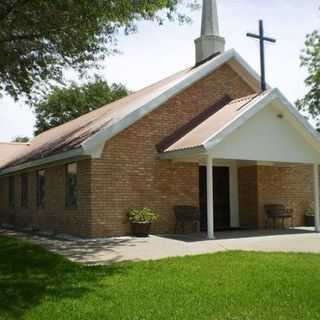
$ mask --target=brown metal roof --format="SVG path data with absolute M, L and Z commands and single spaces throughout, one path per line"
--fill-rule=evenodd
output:
M 228 95 L 226 95 L 214 104 L 202 112 L 185 125 L 179 128 L 171 134 L 163 139 L 156 147 L 158 152 L 162 152 L 164 151 L 179 140 L 188 133 L 195 128 L 204 121 L 217 112 L 222 108 L 228 103 L 232 100 L 231 99 Z
M 164 152 L 167 152 L 180 150 L 193 148 L 201 146 L 205 141 L 216 134 L 220 130 L 227 125 L 237 118 L 240 114 L 249 108 L 249 103 L 253 101 L 258 98 L 262 94 L 254 94 L 239 99 L 233 100 L 227 103 L 216 112 L 202 122 L 187 133 L 181 137 L 165 149 Z
M 9 155 L 3 154 L 0 164 L 0 168 L 15 166 L 31 161 L 40 159 L 63 152 L 79 148 L 82 142 L 97 132 L 102 128 L 105 128 L 118 121 L 147 103 L 190 75 L 195 72 L 195 68 L 189 68 L 169 77 L 119 100 L 109 104 L 64 124 L 49 130 L 35 137 L 30 143 L 28 148 L 24 148 L 21 152 L 13 153 Z
M 131 113 L 138 110 L 146 104 L 164 93 L 189 77 L 207 67 L 217 56 L 213 56 L 211 60 L 207 61 L 200 65 L 195 67 L 191 67 L 175 74 L 119 100 L 109 104 L 64 124 L 49 130 L 35 137 L 30 143 L 29 147 L 25 149 L 14 157 L 10 156 L 3 159 L 0 167 L 2 169 L 19 165 L 32 161 L 41 159 L 61 153 L 79 148 L 83 142 L 102 129 L 106 129 L 116 123 L 123 119 Z
M 28 143 L 0 143 L 0 167 L 4 166 L 10 159 L 14 159 L 24 152 L 28 149 L 29 145 Z
M 255 78 L 255 74 L 251 69 L 248 71 L 248 67 L 241 59 L 233 49 L 220 55 L 200 65 L 186 69 L 145 88 L 117 101 L 100 108 L 62 125 L 49 130 L 35 137 L 26 148 L 22 148 L 19 152 L 13 153 L 10 156 L 4 155 L 0 163 L 0 169 L 6 169 L 28 163 L 37 160 L 45 159 L 49 157 L 78 149 L 93 136 L 99 132 L 107 132 L 107 129 L 111 128 L 134 113 L 144 115 L 143 107 L 152 102 L 163 95 L 164 99 L 169 98 L 178 92 L 174 90 L 170 91 L 182 83 L 181 88 L 185 88 L 189 80 L 194 77 L 199 80 L 202 76 L 206 76 L 208 71 L 212 66 L 212 70 L 233 59 Z

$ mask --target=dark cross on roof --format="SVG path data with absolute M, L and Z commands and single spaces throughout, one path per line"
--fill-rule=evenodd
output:
M 260 48 L 261 76 L 261 90 L 264 91 L 266 90 L 266 86 L 265 67 L 265 56 L 264 43 L 265 41 L 275 43 L 276 41 L 275 39 L 267 37 L 264 36 L 264 32 L 263 21 L 261 20 L 259 20 L 259 35 L 254 34 L 250 33 L 247 33 L 247 36 L 250 37 L 254 38 L 259 39 L 260 43 Z

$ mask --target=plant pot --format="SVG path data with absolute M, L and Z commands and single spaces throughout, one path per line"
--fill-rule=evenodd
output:
M 137 237 L 148 237 L 150 233 L 151 225 L 151 223 L 139 223 L 131 222 L 132 234 Z
M 305 225 L 307 226 L 311 226 L 309 227 L 315 226 L 315 217 L 312 215 L 305 215 Z

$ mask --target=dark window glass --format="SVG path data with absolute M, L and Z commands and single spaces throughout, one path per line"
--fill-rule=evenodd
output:
M 21 175 L 21 207 L 23 208 L 27 208 L 28 206 L 28 173 L 27 175 L 26 173 Z
M 66 166 L 66 207 L 69 208 L 76 208 L 77 206 L 77 164 L 75 163 L 71 163 Z
M 40 170 L 38 171 L 37 172 L 37 207 L 40 208 L 44 208 L 45 190 L 45 170 Z
M 9 179 L 9 204 L 10 208 L 15 208 L 15 178 L 14 176 L 10 176 Z

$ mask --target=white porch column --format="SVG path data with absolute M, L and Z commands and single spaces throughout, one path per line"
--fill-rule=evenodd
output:
M 207 177 L 207 226 L 208 238 L 210 239 L 214 239 L 214 214 L 213 193 L 213 164 L 212 157 L 208 154 L 206 167 Z
M 315 220 L 315 230 L 316 232 L 320 232 L 320 216 L 319 197 L 319 164 L 315 164 L 313 165 L 314 179 L 314 202 Z

